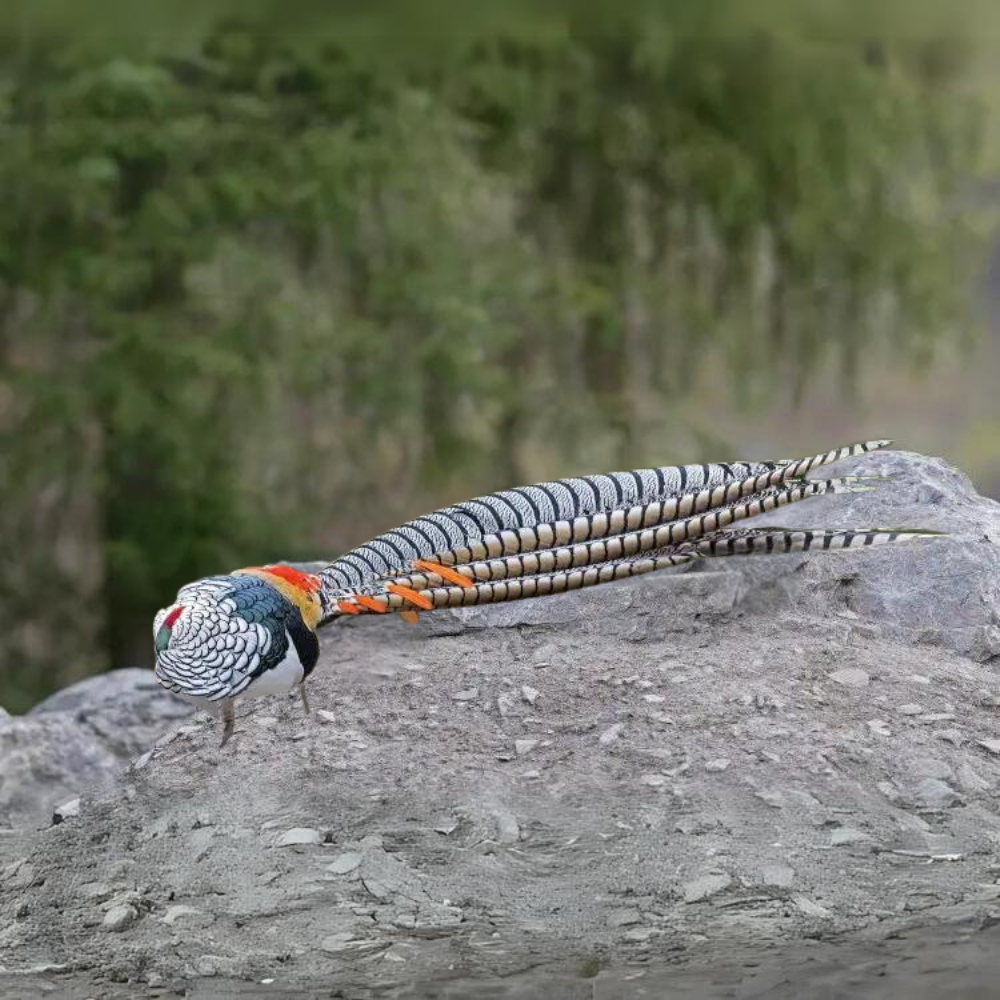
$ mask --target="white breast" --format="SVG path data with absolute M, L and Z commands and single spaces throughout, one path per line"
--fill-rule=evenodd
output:
M 282 693 L 290 690 L 301 683 L 305 675 L 304 669 L 291 636 L 286 632 L 288 643 L 288 649 L 285 657 L 281 662 L 258 677 L 240 694 L 244 697 L 260 697 Z

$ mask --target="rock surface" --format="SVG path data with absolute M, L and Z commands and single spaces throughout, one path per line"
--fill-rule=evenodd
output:
M 82 680 L 52 695 L 32 708 L 28 714 L 30 718 L 58 713 L 72 716 L 76 721 L 89 727 L 110 751 L 123 758 L 131 758 L 149 748 L 165 730 L 194 712 L 193 706 L 167 691 L 157 683 L 151 670 L 140 668 L 123 668 Z
M 154 744 L 155 739 L 193 711 L 191 706 L 163 690 L 155 681 L 150 670 L 133 668 L 117 670 L 81 681 L 57 693 L 34 707 L 26 716 L 0 718 L 0 829 L 46 825 L 52 820 L 55 809 L 83 792 L 109 786 L 131 759 Z
M 894 474 L 875 494 L 819 499 L 783 512 L 782 522 L 825 526 L 912 525 L 947 528 L 953 537 L 855 553 L 728 560 L 547 600 L 424 616 L 415 628 L 396 620 L 360 619 L 328 631 L 310 693 L 314 714 L 305 718 L 295 696 L 239 705 L 236 736 L 220 751 L 213 722 L 200 715 L 132 767 L 104 796 L 84 797 L 79 814 L 38 835 L 0 838 L 0 964 L 13 968 L 89 968 L 110 997 L 117 983 L 155 985 L 163 996 L 239 996 L 256 980 L 262 995 L 382 997 L 491 996 L 665 996 L 756 996 L 819 995 L 805 982 L 800 953 L 809 952 L 844 996 L 888 996 L 863 990 L 866 979 L 904 955 L 907 996 L 920 997 L 911 976 L 942 971 L 923 959 L 922 927 L 948 928 L 948 954 L 985 955 L 1000 916 L 1000 677 L 996 674 L 1000 506 L 973 495 L 965 478 L 934 459 L 888 454 L 842 465 L 831 474 Z M 749 983 L 745 990 L 715 993 L 718 983 Z

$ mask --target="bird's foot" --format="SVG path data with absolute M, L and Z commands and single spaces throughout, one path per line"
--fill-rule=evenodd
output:
M 220 745 L 220 749 L 225 746 L 228 741 L 233 734 L 235 723 L 235 713 L 232 701 L 228 701 L 223 704 L 221 715 L 223 722 L 223 735 Z

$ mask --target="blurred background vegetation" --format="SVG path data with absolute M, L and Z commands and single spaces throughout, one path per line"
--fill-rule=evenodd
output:
M 483 491 L 570 473 L 682 461 L 791 455 L 882 434 L 961 463 L 987 492 L 1000 493 L 1000 414 L 994 400 L 1000 360 L 988 281 L 998 178 L 996 18 L 991 5 L 717 0 L 390 5 L 251 0 L 160 5 L 97 1 L 5 5 L 0 15 L 0 462 L 4 574 L 0 578 L 0 704 L 15 712 L 85 672 L 151 661 L 150 618 L 190 578 L 270 559 L 331 557 L 406 518 Z

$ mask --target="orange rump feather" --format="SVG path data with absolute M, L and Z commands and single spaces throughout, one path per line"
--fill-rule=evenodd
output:
M 319 576 L 298 570 L 286 564 L 272 564 L 261 567 L 264 571 L 285 580 L 294 586 L 309 593 L 317 593 L 321 587 Z

